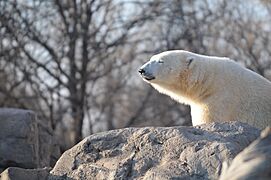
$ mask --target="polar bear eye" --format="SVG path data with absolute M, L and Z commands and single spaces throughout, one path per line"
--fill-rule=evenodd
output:
M 191 64 L 194 59 L 192 58 L 194 57 L 190 57 L 186 60 L 188 61 L 188 66 Z
M 165 62 L 161 60 L 158 61 L 159 64 L 163 64 Z

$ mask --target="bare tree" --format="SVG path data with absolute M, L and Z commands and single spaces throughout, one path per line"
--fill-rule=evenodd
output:
M 121 60 L 119 55 L 124 44 L 135 44 L 132 40 L 134 28 L 150 17 L 148 15 L 140 16 L 140 12 L 136 14 L 131 14 L 124 8 L 128 8 L 124 2 L 107 0 L 103 1 L 90 0 L 72 1 L 37 1 L 23 2 L 19 3 L 15 1 L 1 2 L 1 23 L 2 29 L 7 37 L 4 38 L 8 45 L 2 43 L 2 46 L 11 46 L 10 49 L 17 49 L 21 57 L 15 57 L 12 64 L 16 65 L 16 72 L 20 72 L 30 84 L 32 90 L 44 99 L 44 103 L 51 112 L 49 113 L 52 117 L 59 111 L 69 112 L 73 120 L 73 143 L 77 142 L 82 139 L 82 132 L 83 120 L 87 111 L 95 104 L 97 93 L 95 88 L 101 88 L 101 86 L 96 87 L 96 82 L 108 75 L 117 69 L 123 68 L 127 62 Z M 51 117 L 52 127 L 56 126 L 55 118 Z M 105 97 L 110 96 L 110 94 L 104 94 Z M 109 129 L 114 128 L 110 124 Z M 126 13 L 125 17 L 122 13 Z

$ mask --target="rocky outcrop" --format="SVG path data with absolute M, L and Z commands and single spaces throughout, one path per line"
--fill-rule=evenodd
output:
M 33 111 L 17 109 L 7 108 L 1 108 L 0 111 L 0 168 L 0 172 L 9 167 L 34 168 L 49 166 L 55 162 L 60 155 L 58 148 L 55 144 L 53 136 L 53 132 L 51 128 L 46 123 L 39 121 Z
M 110 131 L 89 136 L 62 155 L 51 172 L 49 179 L 106 179 L 203 179 L 217 179 L 221 171 L 222 161 L 231 161 L 235 156 L 255 139 L 259 136 L 259 130 L 245 124 L 238 122 L 231 122 L 229 123 L 215 123 L 193 127 L 174 127 L 164 128 L 160 127 L 156 128 L 152 127 L 142 128 L 130 128 Z
M 218 179 L 222 171 L 220 179 L 270 179 L 271 157 L 271 130 L 267 129 L 259 138 L 250 145 L 249 144 L 259 136 L 260 131 L 246 124 L 238 122 L 216 123 L 193 127 L 164 127 L 129 128 L 116 130 L 95 134 L 88 137 L 63 154 L 54 167 L 51 172 L 49 168 L 39 168 L 52 165 L 57 158 L 59 152 L 53 137 L 53 132 L 46 122 L 42 122 L 37 119 L 35 114 L 31 111 L 14 109 L 0 109 L 0 171 L 4 171 L 0 174 L 0 179 L 7 180 L 35 180 L 52 179 L 70 180 L 77 179 L 83 180 L 92 179 L 162 179 Z M 226 161 L 231 166 L 223 166 L 222 170 L 222 163 Z M 246 147 L 245 151 L 241 151 Z
M 228 179 L 235 180 L 260 180 L 258 179 L 265 180 L 270 180 L 271 178 L 271 128 L 269 127 L 262 132 L 260 137 L 251 144 L 235 157 L 230 166 L 228 168 L 228 165 L 224 164 L 223 170 L 221 175 L 220 180 L 230 180 Z
M 35 115 L 32 111 L 13 109 L 0 109 L 0 128 L 1 126 L 0 135 L 0 168 L 4 169 L 5 168 L 12 166 L 27 168 L 34 168 L 39 167 L 40 163 L 39 155 L 38 136 L 38 129 Z
M 47 180 L 49 174 L 50 168 L 34 169 L 26 169 L 15 167 L 10 167 L 5 170 L 5 171 L 0 174 L 0 179 L 3 180 Z

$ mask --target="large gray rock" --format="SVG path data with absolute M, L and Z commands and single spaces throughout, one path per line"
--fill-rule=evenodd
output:
M 26 168 L 34 168 L 38 167 L 40 163 L 39 160 L 38 131 L 36 119 L 36 115 L 31 111 L 15 109 L 8 109 L 4 108 L 0 110 L 0 168 L 4 169 L 11 166 L 14 166 Z
M 230 166 L 225 164 L 224 164 L 222 173 L 220 179 L 221 180 L 256 180 L 270 180 L 271 178 L 271 128 L 269 127 L 262 132 L 260 137 L 252 143 L 234 158 Z
M 110 131 L 93 135 L 88 137 L 62 155 L 51 172 L 49 179 L 105 179 L 203 179 L 218 179 L 221 170 L 222 162 L 226 160 L 230 161 L 243 149 L 251 142 L 259 136 L 259 130 L 248 125 L 238 122 L 231 122 L 229 123 L 215 123 L 193 127 L 174 127 L 164 128 L 160 127 L 156 128 L 152 127 L 146 128 L 130 128 Z
M 0 172 L 5 169 L 12 166 L 16 167 L 27 168 L 35 168 L 52 166 L 60 155 L 59 148 L 56 144 L 54 140 L 53 132 L 48 122 L 43 122 L 37 119 L 36 115 L 33 111 L 17 109 L 9 108 L 0 108 Z
M 48 175 L 50 170 L 49 168 L 37 169 L 24 169 L 16 167 L 12 167 L 8 168 L 3 172 L 0 175 L 0 180 L 47 180 Z

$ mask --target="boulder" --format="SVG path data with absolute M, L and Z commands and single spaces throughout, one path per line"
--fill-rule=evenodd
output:
M 45 122 L 37 119 L 36 115 L 33 111 L 27 110 L 8 108 L 0 108 L 0 168 L 0 172 L 9 167 L 34 168 L 53 166 L 60 155 L 59 147 L 54 140 L 54 136 L 53 131 L 50 126 L 49 122 Z
M 39 167 L 40 161 L 39 163 L 38 129 L 36 119 L 36 115 L 32 111 L 16 109 L 2 108 L 0 110 L 0 129 L 1 127 L 0 134 L 0 168 L 4 169 L 11 166 L 14 166 L 26 168 L 34 168 Z
M 80 180 L 92 179 L 152 179 L 218 179 L 221 169 L 223 161 L 230 161 L 241 151 L 260 135 L 260 131 L 255 128 L 240 122 L 230 122 L 226 123 L 214 123 L 191 127 L 161 127 L 131 128 L 122 129 L 105 132 L 92 135 L 86 138 L 72 148 L 68 150 L 62 155 L 49 175 L 49 179 L 64 179 L 82 179 Z
M 49 168 L 37 169 L 26 169 L 15 167 L 10 167 L 5 170 L 5 171 L 0 174 L 0 180 L 47 180 L 48 175 L 50 170 Z
M 260 137 L 252 143 L 234 158 L 232 162 L 230 162 L 230 167 L 229 165 L 229 161 L 228 163 L 224 163 L 222 173 L 220 179 L 221 180 L 229 180 L 227 179 L 236 180 L 254 180 L 258 179 L 265 180 L 270 180 L 271 178 L 271 128 L 269 127 L 262 132 Z

